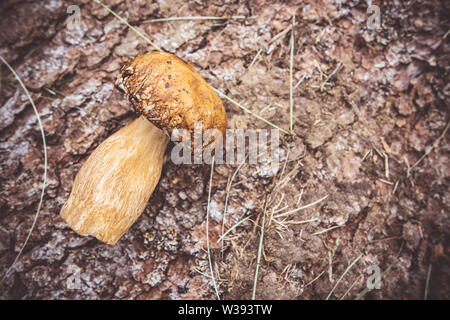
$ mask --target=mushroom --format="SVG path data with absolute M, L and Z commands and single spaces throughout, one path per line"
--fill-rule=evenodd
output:
M 174 129 L 185 129 L 193 136 L 196 122 L 201 121 L 203 132 L 209 129 L 216 129 L 224 136 L 227 124 L 226 112 L 220 99 L 214 91 L 190 64 L 170 53 L 152 52 L 137 57 L 121 68 L 115 84 L 127 94 L 128 98 L 135 110 L 140 116 L 130 124 L 116 132 L 100 144 L 89 157 L 76 176 L 70 196 L 61 210 L 60 215 L 74 231 L 80 234 L 89 234 L 106 243 L 114 245 L 143 212 L 160 178 L 164 154 L 169 141 L 169 136 Z

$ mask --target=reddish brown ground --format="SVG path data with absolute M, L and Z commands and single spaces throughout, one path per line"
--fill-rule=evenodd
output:
M 226 229 L 247 216 L 252 217 L 229 234 L 222 257 L 219 243 L 227 183 L 237 165 L 216 165 L 213 177 L 210 232 L 213 263 L 221 297 L 228 299 L 247 299 L 251 297 L 264 203 L 267 199 L 265 235 L 256 297 L 272 299 L 325 299 L 349 265 L 361 256 L 335 289 L 330 298 L 355 298 L 365 287 L 371 273 L 366 269 L 376 265 L 382 272 L 392 265 L 382 280 L 381 287 L 363 296 L 367 299 L 422 299 L 427 291 L 428 298 L 450 299 L 449 238 L 450 174 L 448 133 L 440 138 L 449 122 L 449 1 L 372 1 L 380 6 L 381 29 L 369 30 L 366 1 L 246 1 L 158 1 L 154 2 L 108 0 L 104 1 L 154 42 L 193 64 L 209 83 L 258 114 L 284 128 L 289 128 L 289 32 L 273 41 L 275 36 L 290 26 L 292 14 L 296 14 L 294 62 L 294 84 L 305 77 L 294 93 L 294 136 L 281 135 L 281 148 L 290 155 L 284 171 L 272 172 L 264 165 L 243 165 L 231 187 Z M 25 251 L 0 287 L 1 299 L 98 299 L 208 299 L 215 298 L 206 255 L 205 221 L 210 167 L 206 165 L 176 165 L 167 161 L 160 182 L 145 213 L 115 247 L 108 246 L 92 238 L 78 236 L 59 218 L 59 210 L 69 194 L 74 177 L 89 154 L 101 141 L 134 118 L 128 102 L 112 84 L 121 66 L 135 56 L 153 49 L 142 39 L 93 1 L 71 1 L 81 7 L 81 29 L 68 30 L 65 0 L 22 1 L 5 0 L 0 3 L 0 53 L 15 68 L 30 90 L 42 118 L 48 146 L 49 176 L 42 210 Z M 43 147 L 37 120 L 29 101 L 7 68 L 2 64 L 0 85 L 0 269 L 2 277 L 18 252 L 30 229 L 40 196 L 43 171 Z M 223 99 L 229 118 L 229 128 L 271 128 Z M 245 15 L 246 20 L 151 22 L 154 18 L 174 16 L 220 16 Z M 326 199 L 307 209 L 274 220 L 270 217 L 317 200 L 327 195 Z M 80 287 L 71 290 L 67 281 L 80 274 Z M 252 68 L 248 68 L 260 49 L 261 53 Z M 428 151 L 427 157 L 410 169 Z

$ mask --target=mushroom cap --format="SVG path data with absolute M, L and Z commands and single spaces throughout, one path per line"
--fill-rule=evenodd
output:
M 137 113 L 143 115 L 156 126 L 170 135 L 175 128 L 188 130 L 193 138 L 195 122 L 201 121 L 203 133 L 209 129 L 218 129 L 224 137 L 227 124 L 227 119 L 224 107 L 220 99 L 216 93 L 190 64 L 179 58 L 174 54 L 156 51 L 138 56 L 122 67 L 116 81 L 116 86 L 125 92 Z

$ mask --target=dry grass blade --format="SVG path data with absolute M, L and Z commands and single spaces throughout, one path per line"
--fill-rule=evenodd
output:
M 157 22 L 176 21 L 180 21 L 201 20 L 237 20 L 248 19 L 252 17 L 241 16 L 239 15 L 237 16 L 226 16 L 222 17 L 212 16 L 194 16 L 176 17 L 172 17 L 153 19 L 149 20 L 149 22 Z
M 258 115 L 254 113 L 250 110 L 231 98 L 225 95 L 225 94 L 218 90 L 213 87 L 212 87 L 214 91 L 216 91 L 219 95 L 220 96 L 226 99 L 234 104 L 246 112 L 252 115 L 258 119 L 266 123 L 275 128 L 288 135 L 290 135 L 292 134 L 288 131 L 283 129 L 269 121 Z
M 107 6 L 98 0 L 92 0 L 95 2 L 98 4 L 99 4 L 118 19 L 128 27 L 136 33 L 142 38 L 146 41 L 158 51 L 162 52 L 163 50 L 154 43 L 149 39 L 141 32 L 137 29 L 132 26 L 124 19 L 119 15 Z
M 337 66 L 330 75 L 328 75 L 324 82 L 323 81 L 321 85 L 320 86 L 320 90 L 323 91 L 324 86 L 337 72 L 340 68 L 342 64 L 342 62 L 339 62 Z
M 322 271 L 319 275 L 304 286 L 305 289 L 307 287 L 319 279 L 325 272 L 326 271 Z
M 269 42 L 269 44 L 276 42 L 278 40 L 288 33 L 292 28 L 293 27 L 292 25 L 290 26 L 273 37 Z
M 35 216 L 33 220 L 32 225 L 22 246 L 19 251 L 14 260 L 1 279 L 0 284 L 2 283 L 14 265 L 18 260 L 22 253 L 27 243 L 36 224 L 40 211 L 43 201 L 43 197 L 44 197 L 47 178 L 47 165 L 48 167 L 47 159 L 47 155 L 45 134 L 39 114 L 37 109 L 31 96 L 29 92 L 24 84 L 21 79 L 15 71 L 4 58 L 0 54 L 0 59 L 9 69 L 13 74 L 25 92 L 32 106 L 37 118 L 41 133 L 43 145 L 44 157 L 44 168 L 43 181 L 41 193 L 39 202 Z
M 378 282 L 381 281 L 381 280 L 387 272 L 389 272 L 394 265 L 395 265 L 396 261 L 395 261 L 381 274 L 379 279 L 377 279 L 376 283 L 375 281 L 374 288 Z M 363 297 L 369 292 L 373 289 L 365 288 L 362 292 L 361 291 L 355 299 L 355 300 L 359 300 Z
M 444 137 L 450 126 L 450 121 L 449 121 L 443 131 L 441 135 L 435 140 L 431 146 L 427 147 L 426 151 L 410 168 L 409 167 L 407 176 L 409 176 L 410 172 L 426 157 L 427 157 L 430 152 L 435 148 L 436 148 L 442 138 Z
M 207 251 L 210 270 L 213 283 L 216 295 L 217 295 L 218 300 L 220 300 L 220 296 L 218 290 L 214 275 L 214 270 L 212 264 L 210 251 L 209 238 L 209 222 L 210 204 L 211 196 L 212 180 L 214 168 L 214 160 L 215 162 L 214 156 L 212 157 L 211 168 L 208 196 L 207 208 L 206 221 L 206 233 Z
M 428 294 L 430 278 L 431 276 L 432 264 L 430 263 L 429 267 L 428 267 L 426 280 L 424 296 L 424 300 L 427 300 L 428 298 Z
M 403 248 L 404 242 L 402 242 L 402 243 L 396 258 L 386 269 L 375 282 L 373 285 L 374 288 L 392 268 L 397 262 L 397 258 L 399 257 L 401 252 Z M 355 299 L 355 300 L 359 300 L 364 297 L 367 293 L 374 289 L 371 289 L 366 287 L 364 290 L 359 293 Z
M 290 91 L 289 95 L 290 105 L 290 130 L 292 133 L 293 127 L 293 103 L 294 105 L 293 98 L 293 66 L 294 46 L 294 33 L 295 17 L 295 13 L 292 18 L 292 28 L 290 40 L 290 53 L 289 74 L 289 85 Z
M 290 151 L 290 147 L 288 147 L 286 157 L 282 170 L 280 174 L 280 176 L 279 180 L 281 180 L 283 177 L 287 164 L 289 157 Z
M 161 52 L 164 51 L 145 36 L 145 35 L 135 28 L 129 24 L 126 20 L 116 13 L 111 9 L 98 0 L 92 0 L 99 4 L 107 10 L 123 23 L 125 24 L 138 35 L 159 51 Z M 274 127 L 287 135 L 291 135 L 291 133 L 283 129 L 269 121 L 251 111 L 226 95 L 218 90 L 211 86 L 211 88 L 217 92 L 221 97 L 223 97 L 239 107 L 248 113 L 254 116 L 258 119 L 263 121 L 268 124 Z
M 225 237 L 227 235 L 233 230 L 241 224 L 250 219 L 250 216 L 248 216 L 238 222 L 227 230 L 226 232 L 221 235 L 217 241 L 217 242 L 222 241 Z
M 447 37 L 450 33 L 450 29 L 444 34 L 443 39 L 446 39 Z
M 341 227 L 342 227 L 342 225 L 339 225 L 335 226 L 319 231 L 312 234 L 313 235 L 319 235 L 335 229 Z
M 255 300 L 258 276 L 259 269 L 260 265 L 262 249 L 264 236 L 265 220 L 268 202 L 268 193 L 266 196 L 264 207 L 260 232 L 260 237 L 258 249 L 257 259 L 257 263 L 255 271 L 254 280 L 253 290 L 252 295 L 252 300 Z
M 319 221 L 319 219 L 317 218 L 314 218 L 310 219 L 298 221 L 290 220 L 292 221 L 283 221 L 283 223 L 288 224 L 295 224 L 293 225 L 303 224 Z
M 304 73 L 302 77 L 296 84 L 294 87 L 294 90 L 297 89 L 298 86 L 303 82 L 306 77 L 306 73 Z
M 293 26 L 291 24 L 290 26 L 273 37 L 268 43 L 269 45 L 275 43 L 283 37 L 289 32 L 290 32 Z M 271 54 L 276 48 L 278 46 L 274 45 L 273 46 L 269 46 L 269 47 L 266 52 L 267 54 Z
M 363 255 L 361 253 L 347 268 L 344 272 L 340 277 L 330 292 L 326 298 L 326 300 L 330 300 L 329 299 L 336 288 L 342 280 L 343 278 L 350 270 L 359 260 Z
M 324 196 L 324 197 L 309 204 L 296 209 L 291 210 L 287 212 L 274 216 L 274 218 L 278 218 L 289 215 L 296 212 L 300 211 L 313 206 L 321 202 L 326 199 L 329 195 Z
M 296 205 L 298 206 L 300 203 L 302 199 L 304 191 L 304 188 L 302 188 L 299 194 Z
M 252 67 L 256 62 L 258 58 L 262 52 L 262 49 L 259 49 L 257 53 L 249 66 L 248 69 L 252 68 Z
M 223 217 L 222 222 L 222 234 L 220 238 L 222 239 L 221 242 L 221 252 L 223 258 L 223 239 L 225 235 L 224 233 L 225 225 L 225 219 L 228 207 L 228 202 L 230 190 L 235 177 L 241 168 L 245 163 L 246 159 L 247 159 L 248 155 L 247 155 L 244 160 L 237 168 L 234 172 L 231 178 L 228 186 L 225 200 Z
M 351 290 L 356 284 L 356 283 L 364 278 L 364 275 L 362 275 L 356 279 L 347 290 L 341 297 L 340 300 L 343 300 Z

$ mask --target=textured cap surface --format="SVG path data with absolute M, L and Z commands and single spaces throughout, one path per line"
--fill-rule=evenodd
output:
M 123 66 L 116 82 L 116 86 L 126 92 L 130 101 L 138 113 L 143 115 L 156 126 L 170 135 L 174 128 L 186 129 L 193 135 L 195 122 L 201 121 L 203 131 L 210 129 L 218 129 L 224 136 L 227 125 L 226 112 L 220 99 L 216 93 L 191 65 L 171 53 L 156 52 L 140 55 L 127 64 Z

